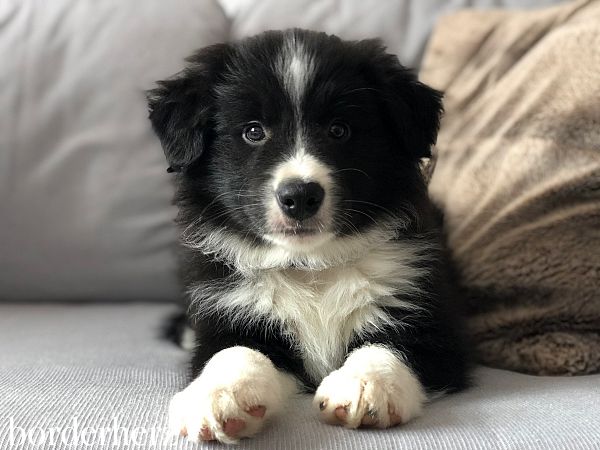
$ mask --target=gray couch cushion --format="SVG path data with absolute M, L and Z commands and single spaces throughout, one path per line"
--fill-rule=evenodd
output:
M 173 194 L 159 142 L 150 129 L 144 90 L 154 86 L 155 80 L 166 77 L 181 69 L 185 57 L 196 48 L 227 39 L 228 22 L 218 5 L 213 0 L 102 0 L 53 0 L 49 1 L 3 0 L 0 4 L 0 266 L 0 300 L 165 299 L 177 295 L 174 252 L 176 232 L 172 221 L 176 210 L 170 205 Z
M 101 305 L 0 305 L 0 449 L 11 449 L 11 430 L 16 443 L 23 438 L 21 428 L 39 443 L 45 435 L 45 444 L 16 447 L 27 449 L 68 448 L 59 442 L 53 448 L 50 444 L 51 427 L 66 431 L 64 435 L 69 443 L 75 419 L 80 437 L 85 427 L 92 427 L 85 437 L 95 445 L 86 446 L 84 442 L 70 448 L 147 448 L 168 449 L 219 448 L 214 444 L 192 445 L 182 438 L 172 439 L 164 434 L 166 407 L 170 396 L 185 385 L 187 354 L 159 337 L 160 324 L 173 308 L 167 305 L 146 304 Z M 369 430 L 352 431 L 320 424 L 310 410 L 310 397 L 302 396 L 293 401 L 284 417 L 276 421 L 255 439 L 242 441 L 240 449 L 287 449 L 291 450 L 332 449 L 483 449 L 600 449 L 600 375 L 574 378 L 541 378 L 481 367 L 476 373 L 477 385 L 469 391 L 436 401 L 427 407 L 424 416 L 403 427 L 385 431 Z M 118 427 L 138 432 L 137 437 L 130 434 L 127 440 L 123 429 L 112 432 L 116 421 Z M 104 445 L 100 443 L 101 428 L 106 428 Z M 152 446 L 152 430 L 156 430 L 157 444 Z

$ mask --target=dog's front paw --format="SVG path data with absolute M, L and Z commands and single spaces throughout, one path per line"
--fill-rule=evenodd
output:
M 377 346 L 365 346 L 353 352 L 341 368 L 329 374 L 322 382 L 316 392 L 313 403 L 319 411 L 321 419 L 327 423 L 343 425 L 349 428 L 356 428 L 360 426 L 370 426 L 385 428 L 404 423 L 420 414 L 425 398 L 423 389 L 418 379 L 396 354 L 383 347 Z
M 231 389 L 226 388 L 214 390 L 203 387 L 185 389 L 172 398 L 169 407 L 169 428 L 172 433 L 187 436 L 190 441 L 196 442 L 200 440 L 216 440 L 226 443 L 236 443 L 241 437 L 249 437 L 259 431 L 265 418 L 267 406 L 260 404 L 261 398 L 255 401 L 248 399 Z
M 217 440 L 224 443 L 236 443 L 240 438 L 249 437 L 258 432 L 266 421 L 281 410 L 287 397 L 293 388 L 293 382 L 278 371 L 267 357 L 256 351 L 243 347 L 233 347 L 217 353 L 208 363 L 200 376 L 185 389 L 173 397 L 169 406 L 169 428 L 172 433 L 186 435 L 190 441 L 207 440 Z

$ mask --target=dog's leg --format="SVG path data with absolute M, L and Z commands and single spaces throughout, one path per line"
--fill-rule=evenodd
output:
M 318 388 L 314 398 L 314 405 L 319 411 L 321 419 L 327 423 L 344 425 L 349 428 L 356 428 L 362 425 L 384 428 L 404 423 L 420 414 L 426 397 L 420 381 L 403 361 L 401 356 L 383 346 L 367 345 L 352 352 L 342 367 L 326 376 Z
M 191 441 L 206 440 L 216 440 L 226 443 L 236 443 L 240 438 L 252 436 L 260 430 L 264 422 L 281 411 L 287 399 L 296 390 L 296 384 L 291 376 L 276 369 L 271 360 L 261 353 L 246 347 L 237 346 L 225 349 L 215 354 L 208 362 L 199 376 L 184 390 L 174 396 L 169 407 L 169 428 L 173 433 L 187 435 Z

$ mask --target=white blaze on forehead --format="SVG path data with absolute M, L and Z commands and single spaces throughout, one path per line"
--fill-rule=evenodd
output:
M 312 58 L 303 45 L 298 39 L 295 33 L 291 33 L 285 39 L 279 57 L 277 70 L 282 80 L 283 85 L 291 100 L 297 113 L 299 113 L 300 106 L 307 86 L 313 77 L 314 67 L 314 63 Z
M 306 134 L 302 122 L 301 104 L 305 94 L 306 89 L 314 74 L 314 60 L 294 31 L 285 35 L 281 50 L 277 60 L 277 71 L 281 79 L 283 86 L 293 105 L 295 118 L 295 139 L 293 145 L 293 154 L 278 166 L 273 175 L 273 188 L 275 189 L 281 181 L 293 178 L 299 178 L 305 181 L 315 181 L 321 183 L 326 190 L 330 183 L 329 169 L 315 157 L 306 152 Z

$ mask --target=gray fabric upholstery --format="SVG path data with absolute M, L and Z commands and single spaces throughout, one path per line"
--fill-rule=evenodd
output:
M 166 300 L 178 295 L 175 256 L 176 231 L 173 222 L 175 208 L 170 204 L 173 193 L 160 144 L 149 126 L 144 90 L 153 87 L 156 80 L 169 76 L 181 69 L 184 58 L 197 48 L 227 39 L 228 21 L 214 0 L 104 0 L 100 2 L 95 0 L 1 0 L 0 5 L 0 180 L 0 300 Z
M 114 434 L 108 432 L 103 446 L 98 439 L 93 445 L 64 446 L 59 442 L 53 447 L 49 442 L 50 427 L 58 427 L 63 430 L 73 425 L 73 418 L 77 418 L 80 434 L 83 427 L 112 428 L 114 417 L 118 418 L 118 426 L 132 430 L 137 427 L 160 429 L 165 426 L 166 408 L 170 396 L 185 384 L 186 353 L 158 337 L 163 319 L 172 311 L 172 306 L 155 304 L 53 305 L 36 306 L 0 304 L 0 449 L 99 448 L 183 449 L 206 448 L 223 448 L 214 444 L 193 445 L 182 438 L 160 442 L 166 435 L 158 433 L 158 445 L 152 445 L 150 436 L 138 435 L 138 446 L 120 432 L 121 445 L 115 445 Z M 403 427 L 385 431 L 377 430 L 352 431 L 320 424 L 310 410 L 310 397 L 302 396 L 292 402 L 285 416 L 274 422 L 258 438 L 241 442 L 240 449 L 284 449 L 288 450 L 335 449 L 593 449 L 600 449 L 600 376 L 569 378 L 543 378 L 484 368 L 476 370 L 477 385 L 467 392 L 436 401 L 427 407 L 423 417 Z M 15 440 L 21 437 L 17 427 L 33 431 L 34 441 L 39 442 L 42 430 L 47 434 L 45 445 L 10 446 L 11 422 Z

